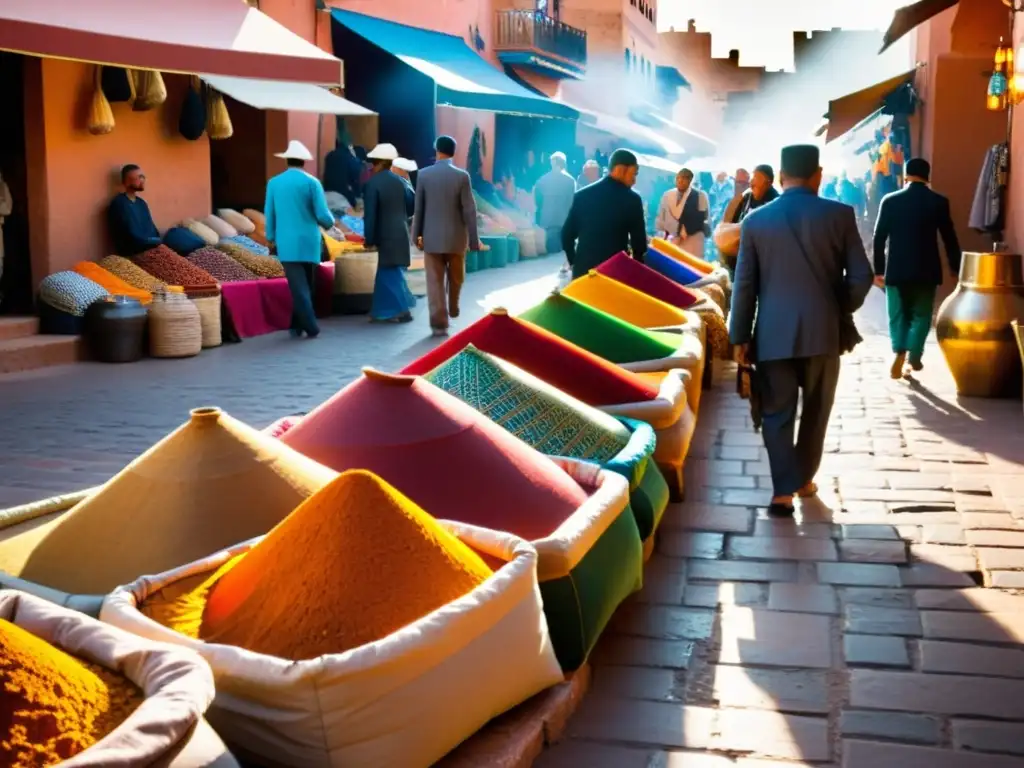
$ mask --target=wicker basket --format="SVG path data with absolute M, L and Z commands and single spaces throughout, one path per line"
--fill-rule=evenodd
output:
M 346 253 L 334 260 L 335 270 L 334 296 L 332 302 L 333 311 L 340 314 L 365 314 L 370 312 L 379 254 L 375 251 Z
M 222 297 L 218 294 L 214 296 L 198 297 L 190 299 L 199 311 L 202 339 L 202 348 L 212 348 L 222 345 L 221 308 Z
M 533 230 L 535 247 L 537 255 L 540 256 L 547 255 L 549 252 L 547 246 L 547 240 L 546 231 L 536 226 Z
M 195 356 L 202 350 L 203 335 L 199 309 L 192 302 L 182 294 L 159 291 L 154 293 L 154 299 L 150 309 L 149 335 L 151 356 L 158 358 L 174 358 Z
M 519 244 L 519 257 L 525 259 L 537 257 L 536 239 L 533 229 L 521 229 L 516 232 L 515 237 Z

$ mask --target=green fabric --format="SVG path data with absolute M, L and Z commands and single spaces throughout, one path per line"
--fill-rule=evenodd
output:
M 648 423 L 623 417 L 615 417 L 618 421 L 625 425 L 629 433 L 629 441 L 624 449 L 613 458 L 603 463 L 603 467 L 608 470 L 620 474 L 628 480 L 631 491 L 638 487 L 649 460 L 653 456 L 656 446 L 656 435 L 653 428 Z
M 626 448 L 630 441 L 630 431 L 616 419 L 580 402 L 511 364 L 469 345 L 456 355 L 425 376 L 428 381 L 465 402 L 540 452 L 546 454 L 591 461 L 601 464 L 612 460 Z
M 545 615 L 556 656 L 565 672 L 579 668 L 586 660 L 608 622 L 623 600 L 642 586 L 643 566 L 642 545 L 632 511 L 627 507 L 612 523 L 591 549 L 567 576 L 539 584 Z
M 907 352 L 911 362 L 920 362 L 931 326 L 936 287 L 931 285 L 913 284 L 886 286 L 886 295 L 890 337 L 894 353 Z
M 519 318 L 535 324 L 588 351 L 617 364 L 665 358 L 675 353 L 680 344 L 680 335 L 646 330 L 625 322 L 611 315 L 556 292 L 537 305 L 520 314 Z
M 670 499 L 670 493 L 668 485 L 659 467 L 652 460 L 647 466 L 638 488 L 630 493 L 630 505 L 636 519 L 641 540 L 645 541 L 657 531 Z

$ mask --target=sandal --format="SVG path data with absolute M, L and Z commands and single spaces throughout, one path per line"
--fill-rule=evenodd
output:
M 796 496 L 800 498 L 811 498 L 817 496 L 819 489 L 817 484 L 812 481 L 805 485 L 796 492 Z

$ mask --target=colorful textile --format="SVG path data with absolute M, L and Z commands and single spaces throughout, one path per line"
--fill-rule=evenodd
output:
M 389 375 L 366 369 L 363 376 L 327 400 L 281 437 L 285 444 L 339 472 L 358 467 L 376 473 L 423 508 L 436 510 L 446 519 L 503 530 L 533 541 L 550 535 L 584 503 L 588 494 L 549 460 L 460 401 L 421 378 Z
M 558 335 L 566 340 L 617 364 L 660 359 L 672 356 L 680 345 L 679 335 L 645 330 L 562 294 L 556 292 L 534 307 L 520 314 L 521 319 L 530 322 Z
M 152 292 L 135 287 L 105 269 L 96 263 L 83 261 L 75 265 L 73 269 L 77 273 L 99 285 L 114 296 L 123 296 L 135 299 L 144 305 L 152 302 Z
M 206 241 L 201 238 L 190 230 L 184 227 L 172 227 L 164 234 L 163 243 L 180 255 L 186 256 L 194 251 L 206 246 Z
M 243 266 L 226 254 L 214 247 L 205 246 L 185 256 L 191 263 L 207 272 L 220 283 L 257 280 L 257 276 L 246 270 Z
M 336 477 L 333 472 L 216 409 L 198 409 L 187 422 L 121 471 L 97 492 L 67 512 L 0 544 L 0 569 L 50 587 L 83 594 L 103 594 L 138 577 L 183 565 L 224 547 L 267 532 L 300 503 Z
M 86 309 L 93 303 L 109 296 L 109 292 L 102 286 L 74 271 L 62 271 L 47 276 L 39 283 L 39 300 L 56 309 L 76 317 L 84 316 Z
M 364 235 L 365 233 L 364 229 L 365 227 L 363 218 L 347 214 L 340 218 L 341 224 L 346 228 L 356 234 L 360 235 Z
M 291 324 L 293 304 L 287 280 L 282 278 L 224 283 L 221 287 L 223 306 L 230 318 L 238 336 L 243 339 L 289 329 Z
M 650 247 L 667 256 L 683 264 L 697 272 L 706 275 L 711 273 L 714 269 L 714 265 L 704 260 L 702 254 L 698 255 L 692 254 L 680 247 L 666 240 L 659 238 L 653 238 L 651 242 Z
M 469 344 L 518 366 L 572 396 L 590 405 L 600 406 L 651 401 L 658 397 L 659 385 L 647 382 L 533 324 L 512 317 L 503 309 L 496 309 L 401 370 L 402 374 L 421 375 L 430 372 Z
M 592 272 L 573 281 L 562 290 L 562 295 L 575 299 L 591 307 L 607 313 L 623 321 L 642 328 L 652 328 L 689 325 L 691 319 L 681 310 L 593 270 Z
M 597 272 L 680 309 L 686 309 L 698 302 L 699 298 L 696 294 L 661 274 L 652 268 L 633 259 L 624 253 L 619 253 L 597 267 Z
M 666 255 L 662 254 L 655 249 L 649 248 L 645 256 L 645 265 L 682 286 L 689 286 L 701 279 L 705 275 Z
M 266 256 L 270 256 L 270 248 L 259 243 L 248 236 L 239 234 L 231 237 L 222 238 L 220 243 L 233 243 L 243 247 L 259 255 Z
M 411 309 L 416 306 L 416 299 L 410 291 L 405 279 L 405 267 L 378 267 L 375 276 L 373 298 L 370 314 L 374 320 L 391 320 L 410 313 Z

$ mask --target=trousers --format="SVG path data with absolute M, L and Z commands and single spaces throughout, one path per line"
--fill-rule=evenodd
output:
M 930 331 L 936 290 L 936 286 L 925 284 L 886 285 L 886 299 L 890 339 L 894 353 L 907 353 L 912 362 L 920 362 L 928 335 Z
M 427 253 L 424 260 L 429 317 L 431 329 L 443 330 L 448 328 L 450 315 L 458 315 L 461 291 L 465 278 L 465 254 L 439 254 Z
M 836 355 L 765 361 L 757 364 L 762 410 L 762 435 L 768 455 L 775 496 L 791 495 L 814 479 L 821 463 L 828 424 L 834 402 L 840 367 L 840 357 Z M 799 405 L 799 432 L 796 426 Z
M 320 329 L 315 314 L 312 298 L 314 289 L 317 264 L 310 262 L 282 262 L 293 303 L 291 329 L 305 332 L 311 336 L 319 335 Z

